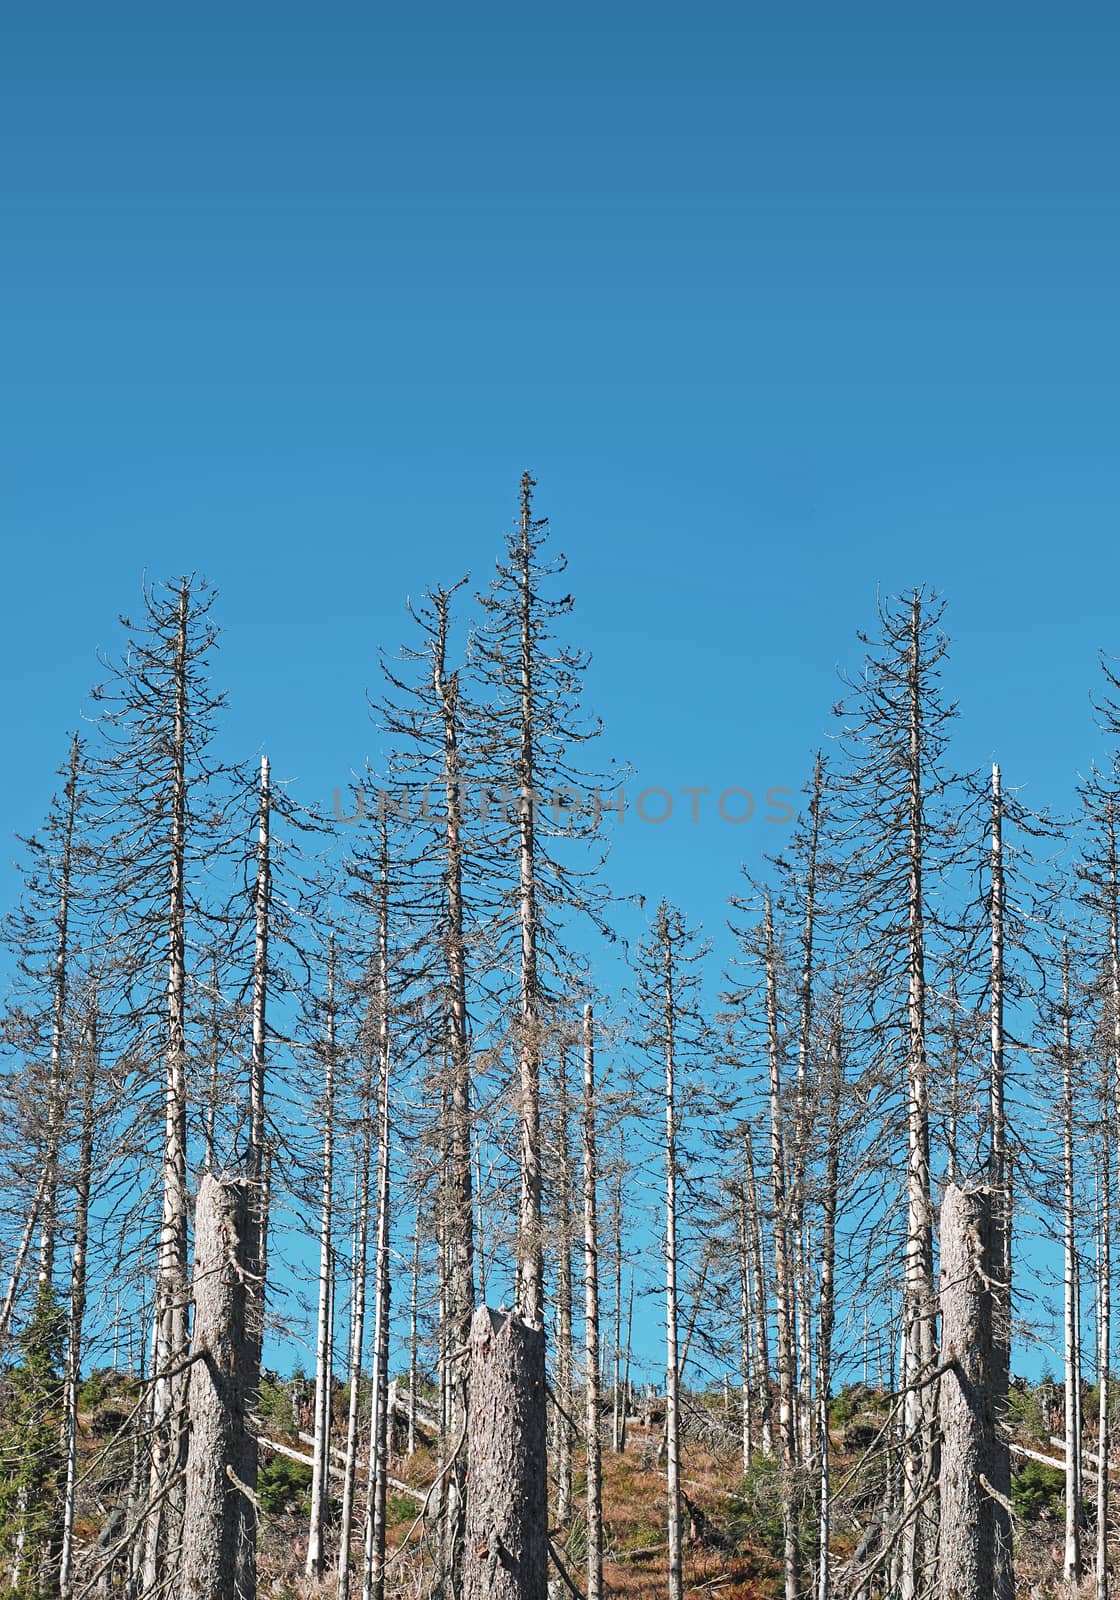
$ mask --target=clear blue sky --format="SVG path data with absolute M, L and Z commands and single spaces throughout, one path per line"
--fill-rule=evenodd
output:
M 1120 652 L 1116 576 L 1120 241 L 1120 14 L 1106 5 L 405 6 L 134 4 L 8 6 L 0 27 L 0 202 L 3 208 L 0 478 L 5 779 L 0 791 L 0 837 L 37 825 L 77 707 L 143 578 L 199 569 L 220 586 L 231 743 L 265 748 L 308 798 L 327 798 L 372 746 L 364 703 L 379 643 L 401 638 L 404 597 L 469 570 L 483 583 L 527 465 L 570 560 L 580 636 L 596 655 L 589 686 L 615 752 L 649 784 L 798 785 L 827 722 L 838 662 L 856 663 L 855 627 L 872 624 L 876 591 L 929 581 L 947 593 L 963 763 L 997 756 L 1035 802 L 1067 803 L 1075 771 L 1097 748 L 1088 702 L 1098 646 Z M 616 858 L 621 887 L 678 897 L 694 917 L 716 926 L 735 872 L 780 830 L 679 822 L 628 831 Z M 5 843 L 0 892 L 13 890 Z

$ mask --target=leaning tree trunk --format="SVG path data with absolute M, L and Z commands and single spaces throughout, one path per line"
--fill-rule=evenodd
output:
M 242 1501 L 252 1491 L 240 1480 L 236 1466 L 245 1458 L 245 1435 L 250 1431 L 244 1375 L 247 1339 L 247 1281 L 243 1265 L 251 1199 L 247 1183 L 204 1174 L 199 1187 L 196 1216 L 195 1319 L 189 1392 L 191 1441 L 187 1473 L 182 1566 L 182 1600 L 255 1600 L 254 1565 L 240 1560 L 238 1547 L 243 1526 Z M 242 1587 L 248 1573 L 251 1587 Z
M 469 1344 L 469 1383 L 471 1423 L 467 1441 L 467 1489 L 463 1600 L 547 1600 L 548 1512 L 545 1357 L 543 1329 L 512 1315 L 480 1307 L 473 1318 Z
M 995 1577 L 995 1534 L 992 1497 L 986 1479 L 995 1425 L 992 1388 L 993 1296 L 990 1277 L 993 1197 L 990 1190 L 947 1186 L 941 1209 L 941 1290 L 943 1366 L 940 1394 L 942 1516 L 940 1520 L 938 1556 L 939 1592 L 943 1600 L 992 1600 Z

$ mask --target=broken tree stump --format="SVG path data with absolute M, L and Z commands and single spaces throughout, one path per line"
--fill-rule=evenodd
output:
M 544 1330 L 512 1314 L 481 1308 L 474 1314 L 469 1337 L 469 1420 L 467 1445 L 466 1531 L 464 1557 L 464 1600 L 546 1600 L 548 1585 L 548 1530 L 545 1353 Z
M 992 1600 L 995 1578 L 995 1517 L 990 1474 L 995 1438 L 995 1398 L 993 1391 L 993 1300 L 990 1256 L 992 1201 L 990 1190 L 947 1186 L 941 1209 L 941 1255 L 942 1371 L 939 1396 L 941 1451 L 938 1591 L 943 1600 Z
M 245 1181 L 204 1174 L 200 1182 L 196 1209 L 195 1314 L 189 1394 L 190 1440 L 186 1477 L 186 1508 L 181 1571 L 183 1600 L 255 1600 L 255 1565 L 251 1553 L 241 1549 L 247 1500 L 255 1493 L 255 1485 L 245 1485 L 240 1478 L 250 1439 L 247 1400 L 255 1382 L 248 1384 L 246 1282 L 240 1261 L 248 1222 L 249 1190 Z

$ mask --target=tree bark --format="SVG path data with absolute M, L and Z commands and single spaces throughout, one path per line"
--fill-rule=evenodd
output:
M 943 1373 L 940 1389 L 942 1515 L 939 1530 L 939 1590 L 942 1600 L 991 1600 L 995 1578 L 995 1535 L 992 1497 L 981 1481 L 990 1463 L 995 1423 L 992 1392 L 993 1294 L 990 1285 L 993 1198 L 989 1189 L 962 1189 L 951 1183 L 946 1190 L 941 1213 L 941 1304 L 943 1323 Z
M 990 1126 L 989 1183 L 992 1193 L 992 1257 L 993 1311 L 992 1390 L 996 1411 L 987 1476 L 997 1496 L 992 1502 L 995 1559 L 993 1600 L 1014 1600 L 1012 1516 L 1004 1503 L 1010 1501 L 1011 1469 L 1007 1432 L 1006 1401 L 1010 1380 L 1011 1290 L 1011 1217 L 1005 1101 L 1004 1005 L 1005 883 L 1003 840 L 1003 807 L 999 765 L 993 765 L 991 783 L 991 857 L 990 910 L 991 934 L 990 1003 Z
M 568 1523 L 572 1511 L 573 1440 L 570 1419 L 573 1406 L 573 1359 L 572 1210 L 574 1199 L 569 1142 L 569 1112 L 566 1047 L 561 1045 L 558 1061 L 556 1128 L 557 1150 L 556 1223 L 557 1263 L 556 1286 L 556 1342 L 555 1363 L 557 1404 L 554 1409 L 554 1426 L 556 1498 L 556 1522 L 562 1526 Z
M 675 1034 L 676 1003 L 671 939 L 666 925 L 663 937 L 664 1026 L 665 1044 L 665 1194 L 666 1238 L 665 1245 L 666 1339 L 666 1411 L 665 1430 L 667 1489 L 668 1600 L 683 1600 L 680 1460 L 680 1379 L 677 1272 L 677 1133 Z
M 375 1257 L 374 1342 L 371 1394 L 369 1477 L 365 1532 L 365 1572 L 362 1600 L 382 1600 L 384 1589 L 389 1422 L 389 1330 L 391 1281 L 389 1268 L 391 1167 L 390 1136 L 390 1074 L 392 1041 L 390 1019 L 389 960 L 388 846 L 383 827 L 381 901 L 378 930 L 379 1008 L 378 1059 L 377 1215 Z
M 789 1259 L 786 1172 L 781 1091 L 781 1045 L 778 1010 L 775 938 L 771 902 L 767 895 L 765 910 L 765 968 L 769 1082 L 770 1156 L 778 1349 L 779 1405 L 779 1458 L 782 1478 L 783 1565 L 786 1600 L 798 1600 L 800 1564 L 793 1482 L 797 1453 L 797 1439 L 795 1414 L 794 1329 Z
M 936 1388 L 924 1381 L 934 1368 L 935 1318 L 933 1271 L 933 1219 L 930 1166 L 928 1062 L 926 1048 L 925 907 L 923 883 L 925 840 L 921 658 L 921 598 L 915 593 L 911 608 L 908 680 L 909 710 L 907 765 L 908 793 L 908 898 L 907 917 L 908 989 L 907 1012 L 908 1044 L 907 1079 L 908 1103 L 907 1221 L 904 1260 L 903 1330 L 904 1338 L 903 1382 L 905 1391 L 902 1489 L 903 1537 L 901 1556 L 901 1600 L 916 1600 L 921 1591 L 920 1573 L 936 1539 L 937 1520 L 931 1490 L 937 1479 L 935 1431 Z
M 64 1415 L 66 1473 L 63 1497 L 63 1517 L 58 1589 L 63 1600 L 68 1600 L 72 1589 L 74 1532 L 77 1498 L 78 1464 L 77 1442 L 79 1393 L 87 1292 L 87 1260 L 90 1198 L 92 1184 L 95 1098 L 99 1065 L 99 1035 L 96 999 L 91 1003 L 84 1044 L 86 1067 L 82 1103 L 82 1118 L 75 1192 L 74 1236 L 70 1293 L 70 1311 L 65 1374 Z
M 145 1544 L 144 1586 L 153 1593 L 162 1579 L 164 1555 L 175 1552 L 182 1534 L 182 1497 L 173 1480 L 182 1472 L 186 1445 L 185 1418 L 186 1382 L 167 1375 L 186 1349 L 188 1306 L 186 1140 L 186 910 L 188 659 L 189 588 L 185 581 L 179 592 L 175 656 L 172 675 L 174 700 L 170 756 L 169 876 L 167 888 L 167 955 L 164 1149 L 162 1171 L 162 1206 L 156 1278 L 157 1332 L 154 1366 L 150 1502 Z
M 595 1059 L 592 1007 L 584 1006 L 584 1068 L 582 1138 L 585 1310 L 585 1399 L 587 1539 L 587 1600 L 601 1600 L 603 1588 L 602 1470 L 599 1416 L 601 1383 L 599 1310 Z
M 1062 1078 L 1064 1286 L 1064 1365 L 1066 1466 L 1064 1575 L 1071 1586 L 1080 1582 L 1082 1573 L 1081 1532 L 1082 1508 L 1081 1439 L 1080 1329 L 1075 1200 L 1072 1015 L 1070 1005 L 1069 942 L 1063 946 L 1062 996 Z
M 469 1345 L 469 1386 L 472 1424 L 467 1439 L 467 1481 L 464 1600 L 547 1600 L 548 1516 L 544 1330 L 513 1314 L 498 1313 L 482 1306 L 473 1317 Z
M 250 1431 L 244 1378 L 247 1332 L 247 1297 L 243 1261 L 251 1198 L 247 1182 L 204 1175 L 199 1188 L 196 1217 L 195 1323 L 189 1393 L 191 1437 L 187 1474 L 182 1569 L 182 1600 L 255 1600 L 254 1567 L 239 1560 L 238 1545 L 244 1523 L 241 1503 L 250 1487 L 237 1482 L 237 1465 L 245 1456 L 244 1436 Z
M 325 1558 L 324 1543 L 329 1488 L 328 1453 L 331 1421 L 333 1274 L 332 1228 L 334 1177 L 334 1125 L 336 1026 L 335 997 L 335 935 L 329 937 L 324 1057 L 323 1116 L 320 1223 L 319 1289 L 317 1318 L 313 1466 L 306 1572 L 309 1578 L 322 1576 Z

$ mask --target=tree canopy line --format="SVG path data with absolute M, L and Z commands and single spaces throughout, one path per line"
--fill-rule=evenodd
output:
M 1115 1145 L 1120 1132 L 1120 684 L 1104 660 L 1098 711 L 1111 755 L 1083 779 L 1069 817 L 1032 814 L 999 771 L 955 772 L 942 601 L 923 589 L 881 602 L 780 856 L 728 887 L 731 958 L 721 972 L 701 931 L 649 884 L 642 937 L 629 941 L 605 870 L 611 808 L 579 802 L 619 781 L 597 750 L 564 570 L 528 477 L 489 588 L 434 587 L 405 616 L 406 644 L 383 658 L 371 712 L 382 753 L 346 829 L 298 800 L 266 759 L 225 760 L 214 591 L 192 577 L 148 587 L 66 753 L 48 817 L 22 845 L 22 893 L 4 928 L 12 966 L 4 1019 L 0 1321 L 0 1594 L 253 1599 L 273 1461 L 307 1466 L 305 1578 L 335 1594 L 469 1599 L 609 1594 L 603 1463 L 650 1423 L 641 1467 L 662 1481 L 667 1600 L 684 1600 L 689 1541 L 705 1535 L 689 1493 L 688 1452 L 702 1446 L 773 1483 L 785 1600 L 1013 1596 L 1017 1537 L 1009 1413 L 1013 1336 L 1059 1330 L 1066 1581 L 1107 1597 L 1116 1530 L 1109 1494 Z M 835 1391 L 861 1377 L 872 1423 L 853 1456 L 834 1429 Z M 633 1325 L 656 1313 L 665 1333 L 663 1379 L 641 1385 Z M 280 1404 L 264 1355 L 307 1351 Z M 89 1415 L 93 1373 L 110 1373 L 118 1409 Z M 391 1495 L 414 1501 L 408 1530 L 390 1540 Z M 427 1450 L 428 1477 L 417 1486 L 399 1463 Z

